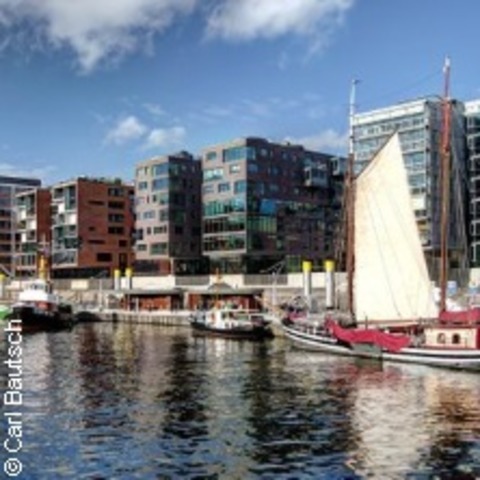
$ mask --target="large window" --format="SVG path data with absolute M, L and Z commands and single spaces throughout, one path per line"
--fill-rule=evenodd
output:
M 247 184 L 246 180 L 239 180 L 234 183 L 234 193 L 236 194 L 245 193 L 247 189 Z
M 246 202 L 244 197 L 236 197 L 221 201 L 214 201 L 204 204 L 204 212 L 205 216 L 211 216 L 231 213 L 234 212 L 242 212 L 246 210 Z
M 221 179 L 223 178 L 223 168 L 212 168 L 214 169 L 210 169 L 204 170 L 203 175 L 203 180 L 205 181 L 209 181 Z
M 246 223 L 245 222 L 245 215 L 231 215 L 226 217 L 218 217 L 205 220 L 204 225 L 204 232 L 207 234 L 214 233 L 218 233 L 238 231 L 244 231 Z
M 218 193 L 222 193 L 230 191 L 230 183 L 226 182 L 222 183 L 219 183 L 218 186 Z
M 165 177 L 161 178 L 157 178 L 152 181 L 152 191 L 163 190 L 164 190 L 168 189 L 169 185 L 169 179 L 168 177 Z
M 160 164 L 153 166 L 152 171 L 153 176 L 157 176 L 166 175 L 169 173 L 169 164 L 167 163 L 164 163 Z
M 224 150 L 223 155 L 224 162 L 230 162 L 242 160 L 255 160 L 256 156 L 254 147 L 240 146 L 242 147 L 234 147 Z
M 217 152 L 215 151 L 211 151 L 206 153 L 205 157 L 207 161 L 215 160 L 217 157 Z
M 150 245 L 150 254 L 155 255 L 163 255 L 167 254 L 168 250 L 168 244 L 165 242 L 162 242 L 158 243 L 154 243 Z
M 244 235 L 238 235 L 226 235 L 210 237 L 206 237 L 203 242 L 203 247 L 204 251 L 209 252 L 213 251 L 234 250 L 239 250 L 244 249 L 246 244 Z

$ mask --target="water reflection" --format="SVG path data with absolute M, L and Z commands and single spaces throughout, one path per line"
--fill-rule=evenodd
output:
M 351 478 L 452 478 L 472 479 L 480 477 L 480 383 L 478 375 L 411 366 L 390 365 L 312 354 L 293 350 L 279 339 L 264 344 L 193 337 L 189 330 L 136 325 L 88 324 L 79 326 L 71 332 L 39 333 L 24 338 L 24 412 L 25 434 L 23 454 L 24 470 L 32 478 L 226 478 L 230 479 Z M 0 347 L 3 358 L 7 353 L 4 340 Z

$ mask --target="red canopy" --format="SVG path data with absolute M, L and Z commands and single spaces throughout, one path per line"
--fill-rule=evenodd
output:
M 347 329 L 343 328 L 332 320 L 328 319 L 325 324 L 326 328 L 339 340 L 349 343 L 368 343 L 377 345 L 391 352 L 396 352 L 406 347 L 410 344 L 410 337 L 403 335 L 396 335 L 385 333 L 377 329 Z
M 473 324 L 480 323 L 480 307 L 476 307 L 471 309 L 456 311 L 444 311 L 440 312 L 439 318 L 442 323 Z

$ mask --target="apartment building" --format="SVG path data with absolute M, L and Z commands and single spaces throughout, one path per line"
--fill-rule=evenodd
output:
M 16 194 L 17 247 L 16 252 L 16 276 L 33 276 L 38 270 L 41 255 L 45 255 L 49 253 L 49 247 L 51 239 L 51 215 L 50 211 L 51 199 L 51 194 L 49 189 L 43 188 L 37 188 Z
M 262 138 L 249 137 L 206 148 L 202 153 L 202 170 L 203 174 L 202 193 L 203 214 L 202 223 L 202 253 L 209 258 L 210 272 L 245 273 L 258 273 L 267 271 L 278 262 L 285 262 L 286 271 L 299 271 L 302 260 L 308 259 L 319 265 L 334 254 L 332 232 L 328 227 L 335 216 L 332 211 L 335 189 L 331 180 L 335 157 L 306 150 L 303 146 L 297 145 L 274 143 Z
M 17 242 L 16 233 L 16 194 L 33 188 L 40 187 L 42 181 L 32 178 L 16 177 L 0 176 L 0 270 L 2 274 L 9 276 L 15 276 L 16 272 L 16 246 Z
M 201 254 L 201 162 L 188 152 L 183 151 L 175 154 L 151 158 L 136 165 L 135 185 L 136 242 L 135 249 L 136 260 L 135 267 L 136 272 L 169 274 L 174 273 L 178 275 L 199 273 L 205 270 Z
M 357 173 L 371 158 L 374 154 L 394 131 L 398 131 L 405 163 L 407 170 L 414 209 L 422 242 L 433 278 L 437 275 L 440 235 L 440 174 L 442 130 L 443 120 L 442 99 L 438 97 L 428 97 L 399 104 L 376 110 L 355 114 L 353 125 L 354 130 L 355 169 Z M 450 203 L 451 218 L 449 243 L 452 266 L 459 266 L 466 261 L 462 253 L 468 250 L 467 245 L 466 160 L 464 118 L 464 106 L 462 102 L 451 100 L 451 154 L 452 162 Z
M 466 130 L 469 163 L 468 168 L 470 184 L 470 222 L 469 226 L 471 261 L 473 267 L 480 267 L 480 100 L 465 102 Z
M 88 278 L 112 275 L 115 270 L 123 272 L 133 265 L 133 234 L 134 224 L 133 203 L 134 187 L 116 179 L 79 177 L 72 180 L 58 183 L 51 187 L 51 232 L 50 261 L 51 270 L 53 278 Z

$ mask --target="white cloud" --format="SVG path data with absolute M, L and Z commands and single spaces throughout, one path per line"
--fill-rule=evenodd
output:
M 342 134 L 337 132 L 332 129 L 327 129 L 316 134 L 298 138 L 293 138 L 287 137 L 285 140 L 291 143 L 303 145 L 306 148 L 315 151 L 319 151 L 327 153 L 330 152 L 334 152 L 341 153 L 347 151 L 348 141 L 348 133 L 344 133 Z
M 138 139 L 147 133 L 147 127 L 140 122 L 135 116 L 129 116 L 119 121 L 115 127 L 109 131 L 106 137 L 106 143 L 112 143 L 118 145 L 123 144 L 129 141 Z
M 317 42 L 328 37 L 332 30 L 342 22 L 345 14 L 353 5 L 355 0 L 291 0 L 287 1 L 271 0 L 223 0 L 214 10 L 208 21 L 208 33 L 212 36 L 216 36 L 232 40 L 250 40 L 261 37 L 272 38 L 287 34 L 306 35 L 315 37 Z
M 51 45 L 58 47 L 68 46 L 76 53 L 81 69 L 86 72 L 90 71 L 101 61 L 107 58 L 118 57 L 132 52 L 141 46 L 143 39 L 143 45 L 147 45 L 150 34 L 162 31 L 172 23 L 177 14 L 190 14 L 198 0 L 0 0 L 0 23 L 7 27 L 24 24 L 27 20 L 35 32 L 29 42 L 40 35 Z
M 184 141 L 186 134 L 186 129 L 181 126 L 175 126 L 170 128 L 159 128 L 151 130 L 147 138 L 145 143 L 144 148 L 148 149 L 153 148 L 158 148 L 171 147 L 181 145 Z
M 209 36 L 227 39 L 248 40 L 259 38 L 271 38 L 291 34 L 311 37 L 314 48 L 325 43 L 334 29 L 343 21 L 344 16 L 357 0 L 210 0 L 206 3 L 199 0 L 0 0 L 0 50 L 19 44 L 31 50 L 42 48 L 68 48 L 74 52 L 81 70 L 86 73 L 90 72 L 101 62 L 116 60 L 139 49 L 150 50 L 153 36 L 164 31 L 180 17 L 197 12 L 205 14 L 206 29 Z M 279 68 L 285 68 L 287 58 L 284 54 L 279 60 Z

